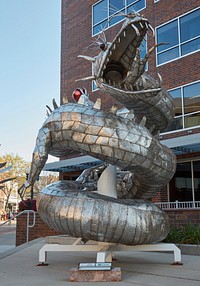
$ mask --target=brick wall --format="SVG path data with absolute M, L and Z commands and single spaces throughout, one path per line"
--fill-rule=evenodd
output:
M 176 226 L 184 225 L 190 222 L 190 223 L 195 224 L 200 224 L 200 210 L 167 210 L 166 213 L 168 214 L 171 227 L 172 226 Z M 43 222 L 40 218 L 38 213 L 36 213 L 36 223 L 34 227 L 29 229 L 29 241 L 33 240 L 37 238 L 62 234 L 51 229 L 46 225 Z M 26 243 L 26 221 L 27 217 L 25 213 L 24 215 L 22 215 L 17 218 L 16 237 L 16 246 L 18 246 L 24 243 Z M 33 216 L 34 215 L 30 214 L 30 224 L 32 224 L 33 220 Z
M 185 225 L 189 223 L 190 223 L 198 225 L 200 224 L 200 210 L 194 210 L 190 209 L 192 210 L 167 210 L 166 213 L 168 214 L 171 227 L 172 226 L 176 226 L 174 227 L 181 226 Z
M 33 240 L 37 238 L 42 237 L 56 235 L 61 234 L 52 229 L 51 229 L 45 224 L 43 222 L 40 217 L 38 213 L 34 213 L 36 214 L 36 223 L 34 227 L 33 228 L 29 228 L 29 241 Z M 27 214 L 22 214 L 21 216 L 17 217 L 16 234 L 16 246 L 18 246 L 24 243 L 26 243 L 26 230 L 27 218 Z M 31 212 L 30 217 L 30 225 L 32 225 L 33 221 L 33 215 Z

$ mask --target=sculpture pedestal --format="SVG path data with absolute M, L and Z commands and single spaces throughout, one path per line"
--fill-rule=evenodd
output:
M 69 252 L 96 252 L 96 262 L 112 262 L 112 257 L 115 255 L 113 254 L 121 251 L 129 253 L 137 251 L 146 252 L 173 252 L 174 256 L 174 265 L 181 265 L 181 252 L 179 248 L 175 244 L 161 243 L 141 245 L 132 246 L 122 245 L 123 244 L 105 243 L 105 242 L 93 244 L 81 244 L 81 238 L 77 239 L 71 244 L 67 244 L 67 239 L 73 239 L 66 237 L 66 244 L 50 244 L 46 244 L 40 249 L 39 254 L 39 263 L 45 264 L 47 260 L 47 252 L 55 252 L 59 251 L 64 252 L 62 251 Z M 59 239 L 58 236 L 57 243 L 58 243 Z
M 121 268 L 114 268 L 110 270 L 79 270 L 75 268 L 72 268 L 70 271 L 70 282 L 114 282 L 121 281 Z

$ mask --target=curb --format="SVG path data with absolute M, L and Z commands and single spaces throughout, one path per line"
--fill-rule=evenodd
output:
M 196 256 L 200 255 L 200 245 L 196 245 L 184 244 L 176 244 L 177 247 L 181 250 L 181 254 L 192 255 L 196 255 Z

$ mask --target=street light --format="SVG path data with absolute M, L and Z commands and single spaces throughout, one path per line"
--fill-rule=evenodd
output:
M 30 167 L 27 167 L 26 170 L 26 182 L 28 183 L 29 176 L 30 172 Z M 33 199 L 33 183 L 31 186 L 31 202 Z

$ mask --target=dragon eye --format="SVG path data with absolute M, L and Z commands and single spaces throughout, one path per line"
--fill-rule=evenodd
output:
M 83 91 L 82 93 L 80 89 L 75 89 L 72 94 L 72 99 L 73 97 L 74 101 L 78 102 L 79 99 L 83 93 Z
M 105 43 L 101 43 L 103 44 L 100 44 L 100 49 L 104 51 L 106 50 L 106 46 Z

